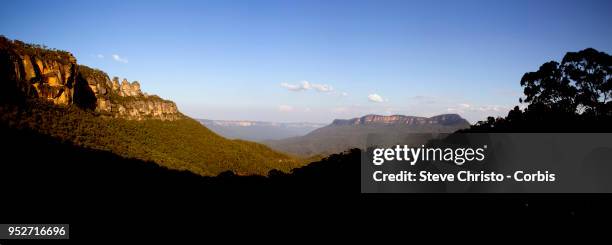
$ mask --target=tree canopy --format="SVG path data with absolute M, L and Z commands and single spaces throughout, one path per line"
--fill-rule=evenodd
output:
M 588 48 L 578 52 L 567 52 L 561 62 L 552 61 L 542 64 L 537 71 L 524 73 L 519 85 L 523 87 L 524 97 L 518 101 L 527 105 L 521 110 L 518 106 L 511 110 L 506 118 L 497 118 L 489 117 L 486 121 L 482 121 L 473 126 L 471 131 L 576 131 L 611 131 L 612 115 L 612 56 L 606 53 L 598 51 L 592 48 Z

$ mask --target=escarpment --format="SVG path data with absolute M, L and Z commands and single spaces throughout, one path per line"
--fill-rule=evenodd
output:
M 78 66 L 79 76 L 78 83 L 82 83 L 85 91 L 81 94 L 76 93 L 75 98 L 80 102 L 79 104 L 84 107 L 94 109 L 103 115 L 133 120 L 155 119 L 166 120 L 175 120 L 180 118 L 181 116 L 174 102 L 163 99 L 155 95 L 149 95 L 141 91 L 140 85 L 138 81 L 130 82 L 124 78 L 120 83 L 118 77 L 115 77 L 111 80 L 107 74 L 100 70 L 81 65 Z M 95 106 L 91 105 L 95 103 Z
M 103 116 L 133 120 L 155 119 L 166 120 L 176 120 L 182 117 L 174 102 L 163 99 L 157 96 L 143 93 L 138 82 L 128 82 L 126 78 L 121 81 L 116 77 L 111 80 L 107 74 L 100 70 L 77 64 L 76 58 L 71 54 L 65 51 L 49 49 L 39 45 L 27 44 L 17 40 L 11 40 L 0 36 L 0 77 L 2 85 L 2 97 L 9 97 L 21 96 L 28 99 L 33 98 L 44 100 L 60 106 L 69 106 L 73 105 L 98 112 Z
M 70 105 L 72 101 L 77 70 L 76 60 L 74 56 L 67 52 L 54 50 L 48 50 L 36 45 L 31 45 L 18 41 L 12 41 L 0 36 L 0 78 L 2 81 L 3 95 L 8 95 L 8 93 L 20 92 L 24 96 L 29 97 L 40 98 L 51 102 L 58 105 Z M 12 91 L 6 91 L 12 89 Z

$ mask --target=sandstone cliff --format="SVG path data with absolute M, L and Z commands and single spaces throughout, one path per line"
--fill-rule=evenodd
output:
M 107 74 L 102 71 L 77 64 L 76 59 L 73 55 L 67 52 L 58 50 L 52 50 L 36 45 L 27 44 L 16 40 L 12 41 L 0 36 L 0 80 L 2 84 L 3 96 L 13 96 L 9 90 L 14 90 L 27 98 L 36 98 L 48 101 L 58 105 L 67 106 L 74 105 L 87 109 L 93 110 L 104 116 L 134 120 L 152 119 L 175 120 L 181 117 L 174 102 L 162 99 L 160 97 L 143 93 L 138 82 L 129 82 L 124 78 L 120 84 L 116 77 L 111 80 Z
M 91 91 L 91 93 L 89 101 L 95 101 L 95 106 L 89 106 L 104 115 L 109 115 L 113 117 L 135 120 L 153 119 L 170 120 L 176 120 L 181 116 L 174 102 L 163 99 L 155 95 L 149 95 L 141 91 L 139 81 L 129 82 L 124 78 L 120 84 L 117 76 L 111 80 L 105 72 L 85 66 L 79 64 L 78 68 L 79 72 L 79 81 L 88 86 L 84 89 Z M 85 98 L 82 104 L 88 104 Z M 76 98 L 82 98 L 77 94 Z
M 2 83 L 11 83 L 26 96 L 40 98 L 59 105 L 68 105 L 72 103 L 73 93 L 73 86 L 76 80 L 76 59 L 70 54 L 66 52 L 46 50 L 40 47 L 26 44 L 19 41 L 11 41 L 1 37 L 0 44 L 0 51 L 1 65 L 0 72 Z

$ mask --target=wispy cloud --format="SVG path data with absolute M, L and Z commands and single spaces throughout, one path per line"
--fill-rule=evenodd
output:
M 332 115 L 335 118 L 347 118 L 358 117 L 369 114 L 394 115 L 405 115 L 429 117 L 449 113 L 458 114 L 472 123 L 485 119 L 489 116 L 497 117 L 498 116 L 506 116 L 513 105 L 487 104 L 482 104 L 469 101 L 459 100 L 444 98 L 438 98 L 427 96 L 416 96 L 407 100 L 395 103 L 387 103 L 389 100 L 379 94 L 373 93 L 368 96 L 368 104 L 347 104 L 330 107 L 327 111 L 328 115 Z M 431 101 L 435 99 L 435 103 Z
M 319 92 L 329 92 L 333 91 L 333 87 L 329 85 L 325 84 L 311 84 L 311 87 Z
M 369 101 L 377 103 L 381 103 L 386 101 L 383 97 L 375 93 L 373 94 L 368 95 L 368 99 Z
M 296 84 L 290 84 L 285 82 L 280 84 L 281 86 L 282 87 L 287 89 L 291 91 L 301 91 L 310 89 L 310 83 L 307 81 L 301 81 L 300 83 Z
M 103 59 L 105 56 L 102 54 L 97 54 L 96 57 L 100 59 Z
M 299 91 L 314 90 L 320 92 L 331 92 L 335 89 L 330 85 L 326 84 L 321 84 L 313 83 L 304 80 L 296 84 L 292 84 L 284 82 L 279 85 L 282 87 L 288 89 L 288 90 L 297 92 Z
M 505 113 L 510 110 L 510 107 L 506 106 L 494 105 L 474 105 L 466 103 L 461 103 L 456 106 L 449 107 L 446 111 L 460 113 L 473 112 L 477 112 L 498 113 Z
M 292 106 L 286 105 L 280 105 L 278 108 L 279 111 L 282 112 L 290 112 L 294 111 L 294 108 Z
M 121 57 L 117 54 L 113 54 L 112 56 L 113 60 L 114 60 L 121 63 L 128 63 L 128 61 L 125 57 Z

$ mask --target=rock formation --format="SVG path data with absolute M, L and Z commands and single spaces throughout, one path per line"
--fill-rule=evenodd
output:
M 96 98 L 96 105 L 95 110 L 106 115 L 110 115 L 114 117 L 135 120 L 153 119 L 170 120 L 180 119 L 180 115 L 174 102 L 162 99 L 158 96 L 145 94 L 141 90 L 139 82 L 135 81 L 130 83 L 127 79 L 123 79 L 119 84 L 119 78 L 115 77 L 111 80 L 107 74 L 99 70 L 80 65 L 79 67 L 79 78 L 85 81 L 89 86 Z
M 71 54 L 67 53 L 58 52 L 54 56 L 44 52 L 36 53 L 34 48 L 29 46 L 21 47 L 21 45 L 27 45 L 17 41 L 13 42 L 4 39 L 0 41 L 1 75 L 2 82 L 7 83 L 11 81 L 21 81 L 14 85 L 26 95 L 43 99 L 58 105 L 68 105 L 72 103 L 72 97 L 73 87 L 76 77 L 76 59 Z M 16 45 L 18 48 L 11 47 Z
M 76 58 L 71 54 L 65 51 L 51 50 L 35 45 L 28 44 L 18 41 L 12 41 L 0 36 L 0 78 L 4 84 L 2 88 L 6 86 L 12 86 L 21 92 L 26 98 L 39 98 L 63 106 L 75 105 L 85 109 L 91 109 L 105 116 L 134 120 L 154 119 L 167 120 L 175 120 L 181 117 L 174 102 L 163 99 L 157 96 L 144 94 L 141 90 L 139 82 L 129 82 L 125 78 L 119 84 L 119 78 L 115 77 L 111 80 L 105 72 L 82 65 L 77 65 Z

